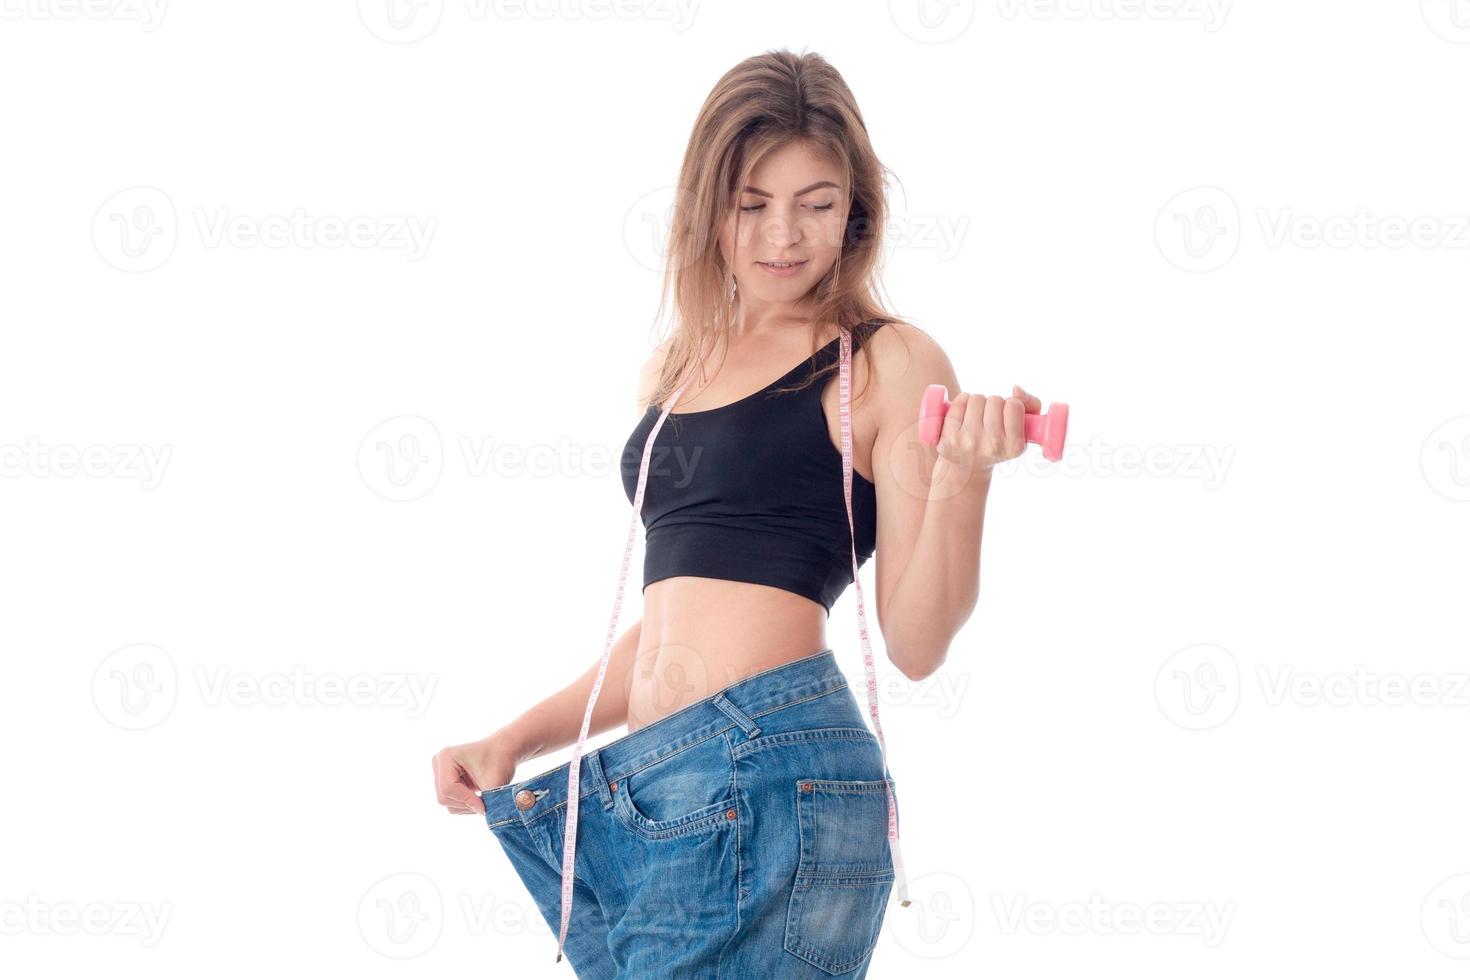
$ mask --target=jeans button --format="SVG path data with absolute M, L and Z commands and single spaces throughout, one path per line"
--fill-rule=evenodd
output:
M 517 807 L 521 810 L 526 810 L 530 808 L 535 804 L 536 800 L 534 795 L 531 791 L 523 789 L 516 794 L 515 801 Z

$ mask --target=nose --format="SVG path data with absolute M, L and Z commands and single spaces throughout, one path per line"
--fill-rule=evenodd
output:
M 780 249 L 800 242 L 804 236 L 799 223 L 778 215 L 773 215 L 762 224 L 762 237 L 764 242 L 774 249 Z

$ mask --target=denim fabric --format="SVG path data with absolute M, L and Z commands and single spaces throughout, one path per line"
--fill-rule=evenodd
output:
M 895 877 L 887 835 L 887 801 L 881 749 L 830 649 L 757 673 L 582 756 L 573 906 L 564 952 L 580 980 L 801 978 L 865 978 Z M 483 791 L 487 822 L 552 931 L 551 960 L 560 923 L 560 891 L 569 763 L 522 781 Z

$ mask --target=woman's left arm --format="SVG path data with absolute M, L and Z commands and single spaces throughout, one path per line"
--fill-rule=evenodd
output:
M 911 681 L 926 678 L 942 665 L 954 637 L 971 616 L 978 602 L 981 546 L 986 506 L 994 464 L 1020 454 L 1025 445 L 1022 416 L 1027 409 L 1039 411 L 1040 401 L 1017 388 L 1011 398 L 969 396 L 959 390 L 957 377 L 944 351 L 927 334 L 907 324 L 895 323 L 896 331 L 877 331 L 866 348 L 878 371 L 873 390 L 877 426 L 872 457 L 877 503 L 877 539 L 875 551 L 878 621 L 890 659 Z M 917 411 L 926 386 L 938 383 L 953 393 L 938 447 L 926 445 L 918 438 Z

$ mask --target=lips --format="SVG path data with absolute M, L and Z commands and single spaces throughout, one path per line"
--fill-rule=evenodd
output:
M 757 262 L 757 265 L 769 274 L 778 277 L 789 277 L 798 273 L 804 266 L 808 260 L 789 260 L 779 261 Z

